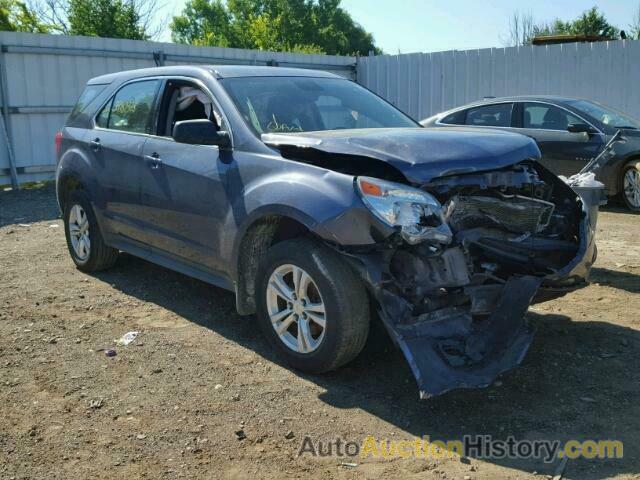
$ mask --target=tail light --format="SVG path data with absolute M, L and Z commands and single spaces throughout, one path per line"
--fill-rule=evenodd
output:
M 55 140 L 56 154 L 59 155 L 61 150 L 61 147 L 63 136 L 62 132 L 58 131 L 55 136 Z

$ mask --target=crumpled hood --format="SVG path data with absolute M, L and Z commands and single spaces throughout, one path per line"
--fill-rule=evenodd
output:
M 437 177 L 497 169 L 509 166 L 527 159 L 540 159 L 540 152 L 535 142 L 530 138 L 523 135 L 497 130 L 482 130 L 455 127 L 436 129 L 410 128 L 342 130 L 311 132 L 262 134 L 262 140 L 268 145 L 283 150 L 316 150 L 324 153 L 372 158 L 388 163 L 398 170 L 413 184 L 424 184 Z

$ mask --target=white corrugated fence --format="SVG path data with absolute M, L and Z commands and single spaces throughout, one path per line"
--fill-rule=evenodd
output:
M 0 32 L 0 99 L 4 122 L 11 141 L 8 148 L 0 121 L 0 185 L 11 183 L 10 151 L 19 183 L 53 178 L 55 167 L 55 155 L 54 136 L 64 123 L 66 116 L 74 105 L 86 81 L 93 77 L 107 73 L 163 65 L 196 64 L 240 64 L 308 68 L 326 70 L 355 79 L 355 57 L 282 53 L 226 48 L 193 46 L 130 40 L 7 32 Z
M 101 74 L 158 65 L 197 64 L 245 64 L 287 66 L 327 70 L 352 78 L 382 96 L 418 120 L 444 110 L 489 96 L 540 94 L 576 96 L 597 100 L 640 118 L 640 89 L 635 87 L 640 77 L 640 41 L 619 41 L 588 44 L 572 44 L 358 57 L 292 54 L 212 47 L 201 47 L 140 41 L 6 32 L 0 32 L 0 101 L 4 122 L 0 122 L 0 185 L 10 183 L 12 170 L 20 183 L 52 178 L 55 165 L 54 137 L 88 79 Z M 10 144 L 6 142 L 1 123 L 6 123 Z M 13 157 L 13 170 L 9 152 Z
M 439 112 L 490 96 L 533 95 L 562 95 L 588 98 L 607 104 L 640 118 L 640 91 L 637 87 L 640 76 L 640 41 L 613 41 L 594 43 L 578 43 L 542 46 L 534 46 L 363 57 L 358 59 L 357 81 L 382 96 L 413 117 L 420 120 Z

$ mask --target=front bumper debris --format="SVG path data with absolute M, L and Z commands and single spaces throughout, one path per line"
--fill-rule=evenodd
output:
M 524 315 L 541 282 L 539 278 L 528 276 L 509 279 L 502 289 L 497 305 L 487 319 L 480 323 L 475 323 L 468 311 L 453 309 L 434 317 L 418 318 L 415 324 L 397 327 L 394 332 L 398 343 L 408 361 L 419 387 L 421 399 L 441 394 L 455 388 L 486 387 L 500 374 L 519 365 L 526 353 L 533 337 L 533 330 L 526 325 Z
M 594 219 L 589 215 L 589 207 L 581 202 L 578 206 L 574 245 L 571 249 L 562 241 L 540 238 L 527 244 L 532 252 L 538 256 L 527 261 L 519 245 L 524 247 L 525 243 L 497 237 L 493 245 L 483 241 L 483 231 L 477 228 L 459 232 L 455 243 L 433 254 L 427 249 L 413 250 L 391 242 L 366 251 L 341 251 L 359 273 L 377 303 L 379 315 L 392 338 L 404 354 L 417 381 L 422 400 L 459 388 L 476 388 L 489 386 L 498 375 L 515 367 L 521 363 L 533 339 L 533 329 L 527 324 L 525 316 L 530 304 L 543 298 L 553 298 L 584 286 L 596 256 Z M 500 278 L 492 274 L 491 265 L 498 270 L 506 268 L 511 273 Z M 544 261 L 551 255 L 555 260 L 555 266 Z M 483 272 L 478 271 L 478 263 L 482 265 Z M 474 248 L 480 248 L 481 253 L 474 253 Z M 472 236 L 476 229 L 481 236 Z
M 500 374 L 517 366 L 523 359 L 533 338 L 533 330 L 525 323 L 524 316 L 542 281 L 541 278 L 531 276 L 513 277 L 501 286 L 486 286 L 470 287 L 466 292 L 471 300 L 470 305 L 447 307 L 417 316 L 412 315 L 413 305 L 384 287 L 383 274 L 379 267 L 383 261 L 381 255 L 354 255 L 348 257 L 361 274 L 376 298 L 379 308 L 378 313 L 387 330 L 406 358 L 416 379 L 422 399 L 442 394 L 456 388 L 474 388 L 487 386 Z M 483 322 L 474 322 L 474 314 L 485 314 L 492 311 Z

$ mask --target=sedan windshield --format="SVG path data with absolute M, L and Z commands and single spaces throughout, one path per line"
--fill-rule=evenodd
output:
M 417 123 L 388 103 L 369 91 L 353 82 L 344 79 L 299 77 L 241 77 L 221 79 L 221 83 L 229 94 L 245 120 L 257 134 L 268 133 L 314 131 L 363 128 L 421 127 Z
M 568 102 L 568 103 L 575 108 L 585 113 L 598 120 L 604 124 L 614 128 L 625 128 L 640 129 L 640 123 L 639 121 L 628 116 L 623 113 L 597 103 L 585 100 L 576 100 Z

